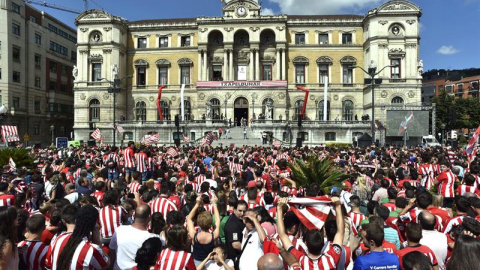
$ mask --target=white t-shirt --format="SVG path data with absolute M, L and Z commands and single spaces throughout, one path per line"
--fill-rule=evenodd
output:
M 126 269 L 130 269 L 137 265 L 135 262 L 135 258 L 137 251 L 147 239 L 154 237 L 159 237 L 158 235 L 150 233 L 147 231 L 140 230 L 135 228 L 130 225 L 123 225 L 117 228 L 110 242 L 109 247 L 111 249 L 116 250 L 116 262 L 113 269 L 117 270 Z
M 217 182 L 211 179 L 205 179 L 205 182 L 208 182 L 210 185 L 210 187 L 214 187 L 216 190 L 217 186 Z
M 222 265 L 220 266 L 212 260 L 205 264 L 205 269 L 208 270 L 225 270 L 225 267 Z M 234 262 L 230 259 L 226 259 L 225 262 L 227 265 L 233 268 L 234 266 Z
M 246 235 L 247 229 L 245 228 L 243 232 L 243 238 L 241 248 L 242 246 L 242 250 L 245 244 L 246 246 L 240 258 L 239 265 L 239 269 L 257 269 L 257 263 L 260 257 L 264 255 L 263 245 L 260 240 L 257 230 L 253 229 L 249 234 Z M 252 235 L 249 239 L 250 233 Z M 246 241 L 248 238 L 248 244 Z
M 79 194 L 77 192 L 73 192 L 63 197 L 68 200 L 69 200 L 71 204 L 75 203 L 78 199 L 79 198 Z
M 439 268 L 444 270 L 447 256 L 448 248 L 447 238 L 445 234 L 432 230 L 433 231 L 427 230 L 422 230 L 422 238 L 419 243 L 428 247 L 434 252 L 437 259 Z

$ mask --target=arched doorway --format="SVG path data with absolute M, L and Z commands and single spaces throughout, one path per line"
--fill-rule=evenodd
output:
M 241 126 L 241 119 L 244 118 L 246 122 L 245 123 L 249 122 L 248 121 L 248 101 L 247 99 L 243 97 L 240 97 L 236 99 L 234 103 L 234 112 L 235 122 L 237 126 Z

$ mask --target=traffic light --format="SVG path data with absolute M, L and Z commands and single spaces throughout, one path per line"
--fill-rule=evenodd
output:
M 301 127 L 302 125 L 302 115 L 299 114 L 298 117 L 298 127 Z
M 175 126 L 178 127 L 179 127 L 179 115 L 175 115 Z

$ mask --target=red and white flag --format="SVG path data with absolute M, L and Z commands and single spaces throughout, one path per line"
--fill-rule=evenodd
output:
M 313 197 L 293 198 L 288 201 L 290 208 L 300 220 L 309 230 L 314 229 L 322 229 L 327 218 L 331 210 L 331 205 L 330 207 L 331 199 L 325 195 L 320 197 Z
M 140 142 L 148 145 L 151 144 L 160 142 L 159 141 L 159 137 L 158 133 L 153 133 L 155 134 L 148 135 L 148 134 L 143 137 Z
M 470 139 L 467 146 L 466 147 L 466 151 L 469 162 L 471 162 L 476 154 L 477 149 L 477 145 L 478 139 L 480 135 L 480 126 L 479 126 L 476 131 Z
M 19 137 L 18 132 L 17 126 L 8 126 L 2 125 L 1 128 L 2 133 L 3 141 L 7 143 L 10 142 L 20 141 Z
M 16 164 L 12 158 L 10 156 L 9 161 L 10 171 L 16 171 Z
M 101 133 L 99 129 L 97 128 L 91 135 L 91 137 L 95 139 L 97 141 L 99 141 L 101 138 Z
M 185 143 L 189 143 L 190 142 L 190 138 L 188 137 L 184 134 L 181 135 L 183 135 L 183 139 Z
M 124 128 L 122 126 L 118 125 L 117 124 L 116 128 L 118 132 L 123 133 L 125 132 Z
M 167 150 L 166 154 L 171 156 L 173 157 L 178 156 L 178 151 L 173 147 L 171 147 Z
M 277 148 L 279 148 L 283 145 L 282 144 L 280 141 L 276 140 L 275 140 L 272 145 Z
M 205 137 L 202 142 L 202 146 L 203 145 L 207 144 L 210 145 L 212 144 L 214 140 L 218 140 L 218 136 L 217 135 L 210 132 L 211 133 L 208 133 Z
M 401 122 L 399 130 L 399 134 L 403 134 L 408 128 L 411 121 L 415 119 L 414 118 L 413 111 L 411 111 L 409 116 L 404 118 L 406 119 L 405 120 Z

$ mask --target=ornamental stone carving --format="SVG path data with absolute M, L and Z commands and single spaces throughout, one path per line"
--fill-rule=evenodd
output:
M 260 27 L 250 27 L 250 30 L 254 32 L 258 31 L 259 29 L 260 31 Z
M 351 56 L 347 56 L 343 57 L 340 61 L 343 65 L 343 63 L 351 64 L 355 64 L 357 61 L 355 57 Z
M 388 23 L 388 21 L 386 20 L 381 20 L 380 19 L 379 24 L 384 25 Z
M 150 102 L 152 102 L 156 99 L 152 96 L 150 96 L 149 99 Z
M 234 28 L 232 27 L 226 27 L 223 29 L 227 32 L 230 32 L 234 30 Z
M 176 101 L 177 97 L 176 99 L 176 96 L 172 96 L 171 99 L 172 101 Z
M 103 95 L 103 99 L 106 100 L 108 100 L 110 95 L 108 94 L 110 93 L 104 93 Z
M 292 62 L 295 63 L 300 63 L 307 64 L 309 63 L 309 59 L 306 57 L 302 56 L 298 56 L 294 58 Z
M 106 18 L 108 18 L 108 16 L 104 14 L 94 13 L 90 14 L 89 14 L 83 17 L 83 18 L 88 19 Z
M 408 95 L 409 98 L 414 98 L 415 96 L 415 92 L 413 91 L 409 91 L 407 95 Z
M 80 93 L 80 98 L 81 100 L 85 100 L 86 98 L 86 94 L 82 93 L 81 95 Z
M 386 7 L 382 8 L 382 10 L 401 11 L 399 10 L 411 10 L 411 7 L 408 6 L 404 4 L 393 4 L 391 5 L 390 5 Z
M 285 28 L 285 26 L 277 26 L 276 29 L 280 31 L 283 31 Z
M 187 58 L 182 58 L 177 61 L 178 65 L 193 65 L 193 61 L 191 59 Z
M 334 100 L 338 100 L 339 98 L 339 96 L 338 95 L 334 95 Z
M 381 97 L 383 98 L 387 98 L 388 95 L 387 90 L 386 92 L 385 90 L 381 92 Z
M 93 54 L 88 58 L 89 62 L 103 62 L 103 56 L 100 54 Z
M 407 23 L 411 25 L 415 23 L 417 21 L 415 20 L 406 20 Z
M 157 66 L 171 66 L 170 60 L 169 62 L 167 59 L 160 59 L 155 62 Z
M 322 56 L 320 57 L 316 60 L 317 64 L 331 64 L 333 63 L 333 59 L 331 57 L 327 56 Z
M 104 27 L 104 29 L 103 27 L 104 31 L 108 32 L 108 31 L 112 30 L 112 27 Z
M 80 31 L 85 32 L 89 30 L 89 28 L 80 28 L 79 27 Z
M 285 93 L 279 93 L 278 96 L 279 99 L 283 100 L 285 97 Z
M 134 65 L 137 66 L 147 66 L 149 65 L 148 61 L 147 61 L 143 59 L 138 59 L 134 61 Z
M 199 28 L 199 31 L 203 33 L 207 31 L 209 29 L 207 28 Z
M 109 48 L 105 48 L 101 50 L 104 52 L 102 53 L 111 53 L 112 51 L 113 50 Z
M 199 95 L 199 99 L 202 100 L 206 99 L 205 98 L 205 94 L 201 93 Z

